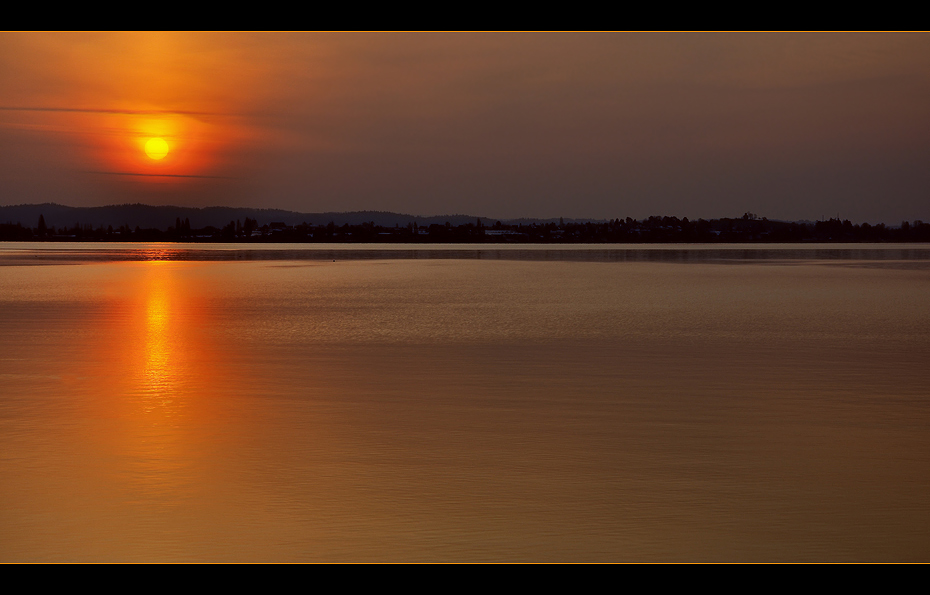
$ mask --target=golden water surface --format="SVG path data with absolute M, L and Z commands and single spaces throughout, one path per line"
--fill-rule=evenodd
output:
M 0 561 L 929 561 L 930 543 L 930 272 L 923 261 L 779 260 L 668 262 L 576 262 L 516 259 L 219 260 L 59 261 L 20 257 L 0 272 Z

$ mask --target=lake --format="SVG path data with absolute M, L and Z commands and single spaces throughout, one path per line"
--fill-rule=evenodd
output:
M 458 561 L 619 562 L 634 561 L 930 561 L 930 245 L 543 245 L 322 245 L 1 243 L 0 259 L 0 561 L 249 561 L 253 562 Z

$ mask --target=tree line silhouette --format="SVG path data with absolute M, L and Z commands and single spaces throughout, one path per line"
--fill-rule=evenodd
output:
M 813 222 L 789 222 L 772 220 L 747 213 L 738 218 L 704 219 L 692 220 L 670 216 L 653 216 L 646 219 L 618 218 L 610 221 L 506 223 L 477 219 L 473 222 L 458 225 L 446 224 L 381 226 L 372 221 L 357 225 L 311 224 L 287 225 L 281 222 L 270 222 L 260 225 L 257 219 L 233 220 L 223 227 L 208 226 L 197 229 L 192 228 L 188 219 L 177 218 L 174 226 L 162 229 L 121 226 L 117 228 L 77 224 L 58 228 L 47 225 L 42 214 L 34 228 L 8 222 L 0 224 L 0 241 L 169 241 L 190 242 L 405 243 L 535 243 L 552 244 L 593 243 L 739 243 L 765 242 L 784 243 L 809 242 L 930 242 L 930 223 L 905 221 L 898 227 L 854 223 L 838 218 Z

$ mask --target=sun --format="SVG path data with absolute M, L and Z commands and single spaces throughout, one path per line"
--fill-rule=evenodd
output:
M 161 138 L 151 138 L 146 143 L 144 149 L 145 153 L 153 160 L 161 160 L 169 153 L 169 147 L 166 141 Z

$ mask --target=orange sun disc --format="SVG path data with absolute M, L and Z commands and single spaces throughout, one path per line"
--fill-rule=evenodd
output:
M 161 138 L 151 138 L 146 143 L 144 148 L 145 152 L 151 159 L 158 160 L 162 159 L 169 153 L 169 147 L 166 141 Z

